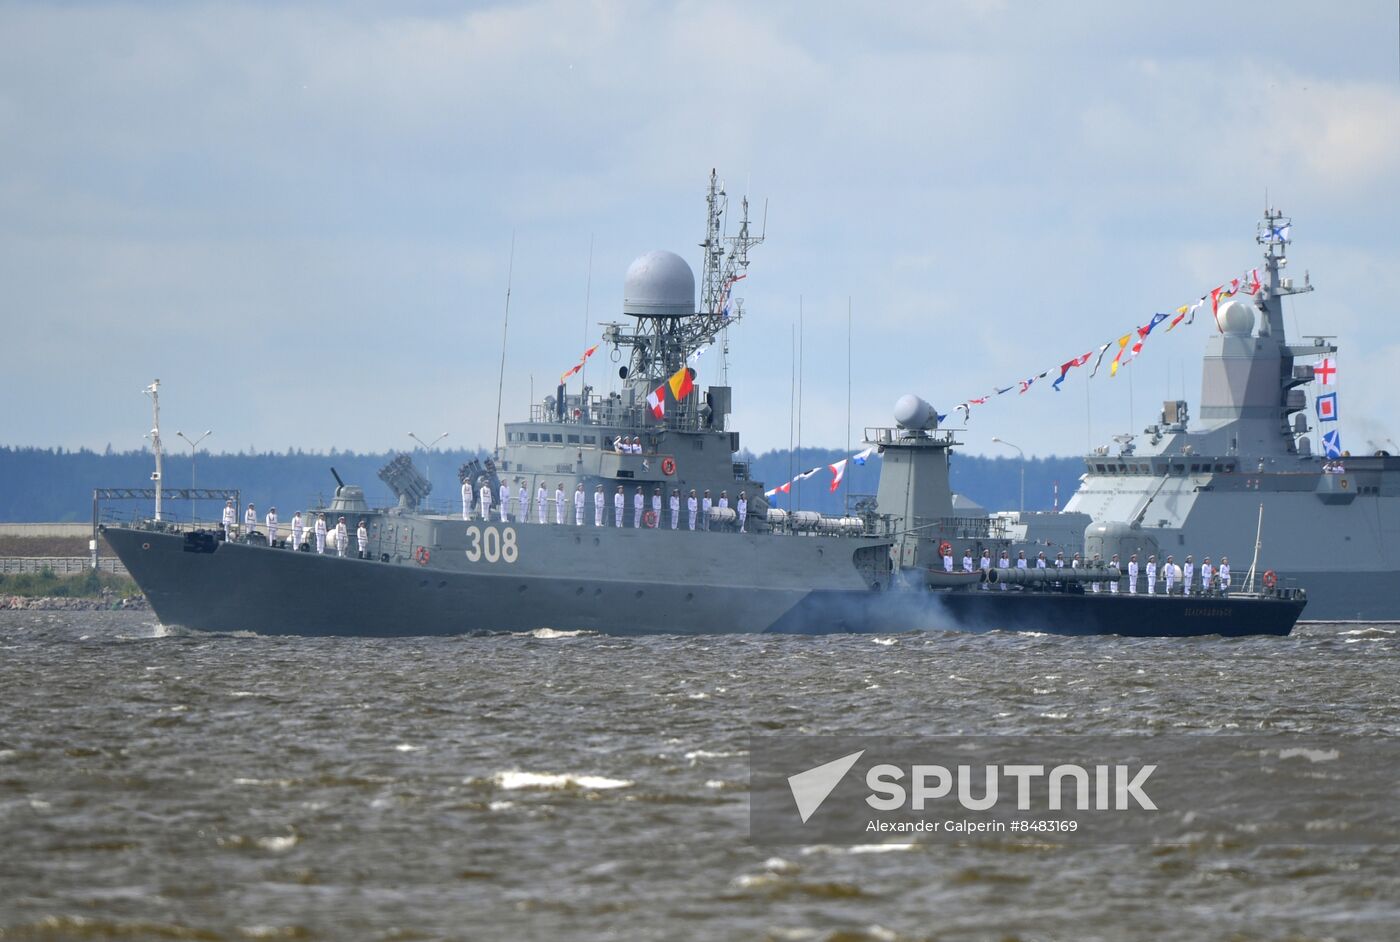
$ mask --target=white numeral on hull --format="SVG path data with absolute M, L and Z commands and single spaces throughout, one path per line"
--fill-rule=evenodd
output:
M 466 557 L 469 561 L 476 562 L 484 559 L 489 563 L 504 562 L 512 565 L 519 557 L 516 533 L 513 527 L 502 528 L 470 526 L 465 533 L 471 543 L 466 550 Z

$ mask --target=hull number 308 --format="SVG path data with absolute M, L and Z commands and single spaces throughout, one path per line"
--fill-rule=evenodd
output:
M 513 527 L 504 528 L 469 526 L 466 531 L 468 543 L 466 550 L 466 558 L 472 562 L 484 560 L 489 563 L 503 562 L 511 565 L 519 558 L 516 533 Z

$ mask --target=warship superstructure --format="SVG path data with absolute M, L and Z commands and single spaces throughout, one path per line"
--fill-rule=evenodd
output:
M 1012 539 L 993 517 L 959 517 L 948 481 L 949 453 L 957 443 L 924 400 L 907 395 L 896 405 L 894 426 L 865 429 L 865 442 L 882 456 L 877 496 L 855 513 L 833 516 L 770 507 L 739 453 L 739 433 L 730 428 L 732 389 L 726 385 L 698 386 L 693 361 L 724 338 L 743 313 L 731 290 L 748 266 L 748 250 L 762 238 L 750 235 L 746 207 L 735 236 L 723 237 L 724 194 L 712 174 L 701 303 L 689 264 L 672 252 L 649 252 L 633 262 L 625 278 L 622 311 L 629 321 L 604 324 L 603 339 L 620 365 L 621 390 L 604 396 L 560 387 L 531 408 L 528 420 L 505 424 L 505 442 L 489 460 L 462 467 L 463 512 L 434 514 L 422 508 L 432 486 L 403 455 L 379 474 L 399 499 L 396 507 L 371 510 L 360 487 L 340 481 L 333 501 L 309 513 L 347 521 L 350 545 L 317 552 L 310 534 L 297 546 L 252 533 L 151 520 L 103 529 L 162 622 L 198 629 L 321 635 L 432 635 L 484 630 L 585 629 L 618 634 L 765 632 L 901 631 L 924 628 L 1001 629 L 1172 636 L 1288 633 L 1306 604 L 1298 589 L 1136 596 L 1097 590 L 1120 575 L 1102 564 L 1075 569 L 945 571 L 944 555 L 1012 550 Z M 717 503 L 691 528 L 689 497 L 707 490 Z M 362 519 L 368 536 L 362 553 L 353 534 Z M 586 495 L 576 515 L 574 493 Z
M 1165 401 L 1160 417 L 1139 435 L 1125 435 L 1085 456 L 1085 470 L 1063 513 L 1006 514 L 1003 518 L 1024 545 L 1052 545 L 1108 558 L 1173 554 L 1179 564 L 1190 553 L 1198 565 L 1205 555 L 1230 557 L 1238 569 L 1252 558 L 1258 529 L 1272 569 L 1308 587 L 1310 620 L 1400 620 L 1400 458 L 1381 450 L 1368 455 L 1317 454 L 1312 446 L 1308 388 L 1315 380 L 1315 358 L 1333 356 L 1338 349 L 1328 336 L 1288 341 L 1282 300 L 1314 290 L 1306 274 L 1301 284 L 1285 275 L 1292 220 L 1269 209 L 1255 236 L 1264 253 L 1260 288 L 1252 297 L 1238 296 L 1221 304 L 1215 313 L 1216 328 L 1205 345 L 1199 414 L 1192 423 L 1186 400 Z

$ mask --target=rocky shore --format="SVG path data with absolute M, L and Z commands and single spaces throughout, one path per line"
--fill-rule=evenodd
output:
M 130 597 L 107 596 L 94 598 L 72 597 L 29 597 L 0 595 L 0 611 L 97 611 L 118 610 L 146 611 L 150 608 L 143 596 Z

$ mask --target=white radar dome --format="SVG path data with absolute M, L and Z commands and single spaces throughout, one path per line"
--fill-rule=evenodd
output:
M 662 249 L 647 253 L 636 259 L 627 270 L 624 286 L 623 314 L 636 316 L 687 316 L 696 313 L 694 275 L 686 261 L 674 253 Z
M 1248 335 L 1252 333 L 1255 322 L 1255 315 L 1252 303 L 1239 299 L 1231 299 L 1220 307 L 1217 314 L 1217 320 L 1221 329 L 1225 334 L 1236 335 Z
M 937 424 L 936 412 L 931 405 L 916 395 L 908 394 L 897 400 L 894 409 L 894 418 L 897 424 L 904 429 L 916 431 L 935 428 Z

